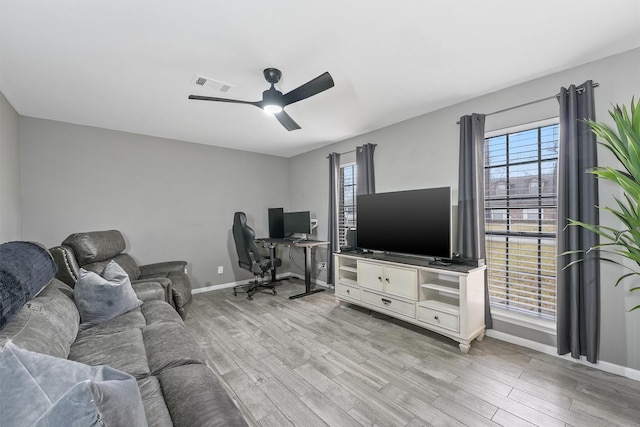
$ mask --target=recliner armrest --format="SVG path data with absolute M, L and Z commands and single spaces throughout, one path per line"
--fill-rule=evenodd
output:
M 161 284 L 157 282 L 147 281 L 138 281 L 131 284 L 137 296 L 141 301 L 145 302 L 157 300 L 162 301 L 167 301 L 167 293 L 165 289 Z
M 172 283 L 170 279 L 158 277 L 159 278 L 142 278 L 138 280 L 131 281 L 132 286 L 137 293 L 137 288 L 145 289 L 146 287 L 158 289 L 157 288 L 158 285 L 161 289 L 163 294 L 160 298 L 156 298 L 164 301 L 175 307 L 175 303 L 173 298 Z M 139 296 L 137 297 L 145 302 L 145 300 Z
M 187 261 L 168 261 L 166 262 L 162 262 L 150 264 L 142 265 L 139 266 L 140 270 L 140 277 L 146 277 L 153 276 L 153 275 L 166 273 L 174 271 L 181 271 L 186 273 L 186 269 Z

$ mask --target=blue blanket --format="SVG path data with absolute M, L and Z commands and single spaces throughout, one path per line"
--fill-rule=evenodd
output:
M 19 241 L 5 243 L 0 245 L 0 329 L 2 329 L 17 312 L 46 285 L 54 278 L 57 271 L 57 266 L 46 248 L 36 243 Z

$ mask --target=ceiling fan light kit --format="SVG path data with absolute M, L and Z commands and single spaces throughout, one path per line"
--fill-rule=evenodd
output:
M 277 90 L 274 85 L 279 82 L 282 75 L 281 71 L 275 68 L 266 68 L 263 72 L 266 81 L 271 84 L 271 87 L 263 92 L 263 100 L 254 102 L 213 97 L 194 95 L 190 95 L 188 99 L 197 100 L 203 100 L 221 102 L 236 103 L 253 105 L 273 114 L 280 123 L 289 131 L 300 129 L 299 125 L 283 110 L 288 105 L 310 97 L 322 92 L 334 86 L 334 82 L 330 74 L 326 72 L 312 80 L 285 94 Z
M 263 92 L 263 97 L 262 106 L 263 110 L 267 112 L 272 114 L 279 113 L 283 110 L 282 99 L 282 93 L 274 88 L 273 83 L 271 88 Z

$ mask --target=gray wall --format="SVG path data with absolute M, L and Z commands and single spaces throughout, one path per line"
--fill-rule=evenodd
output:
M 328 162 L 326 157 L 329 152 L 347 152 L 364 143 L 377 143 L 375 158 L 376 190 L 380 192 L 450 185 L 457 200 L 458 150 L 459 129 L 456 123 L 462 115 L 473 113 L 490 113 L 558 93 L 561 86 L 580 84 L 589 78 L 601 84 L 595 91 L 597 120 L 610 121 L 608 110 L 612 104 L 629 104 L 633 95 L 640 98 L 640 50 L 636 49 L 628 52 L 493 93 L 332 145 L 290 159 L 291 206 L 304 206 L 316 212 L 320 221 L 319 237 L 327 237 Z M 622 288 L 613 288 L 612 278 L 620 276 L 621 270 L 608 264 L 602 264 L 602 281 L 601 360 L 638 369 L 640 364 L 640 311 L 628 314 L 624 307 L 630 307 L 632 296 Z M 486 117 L 486 131 L 558 116 L 558 105 L 556 99 Z M 600 205 L 614 205 L 613 197 L 621 195 L 617 189 L 605 183 L 600 184 Z M 555 341 L 538 333 L 510 326 L 509 332 L 546 343 Z M 604 165 L 613 163 L 613 156 L 601 150 L 599 160 Z M 610 215 L 602 214 L 603 225 L 618 225 Z M 314 182 L 313 186 L 304 183 Z
M 65 237 L 74 232 L 116 228 L 121 230 L 127 239 L 128 251 L 142 264 L 174 259 L 188 260 L 194 288 L 243 280 L 253 275 L 238 268 L 231 232 L 234 212 L 240 210 L 247 212 L 249 222 L 259 235 L 267 233 L 267 207 L 287 205 L 289 192 L 287 159 L 240 151 L 26 117 L 20 117 L 20 134 L 23 202 L 23 238 L 40 241 L 49 247 L 60 244 Z M 224 274 L 217 275 L 217 266 L 224 266 Z
M 19 140 L 19 116 L 1 92 L 0 95 L 0 243 L 8 241 L 21 239 L 21 194 L 20 171 Z

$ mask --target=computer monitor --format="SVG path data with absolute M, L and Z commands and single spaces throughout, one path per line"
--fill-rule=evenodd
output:
M 284 208 L 268 208 L 268 215 L 269 237 L 274 238 L 282 238 L 285 236 L 284 225 Z
M 311 234 L 311 219 L 309 211 L 302 211 L 300 212 L 292 212 L 284 213 L 284 232 L 285 236 L 290 235 L 295 233 L 306 234 Z

